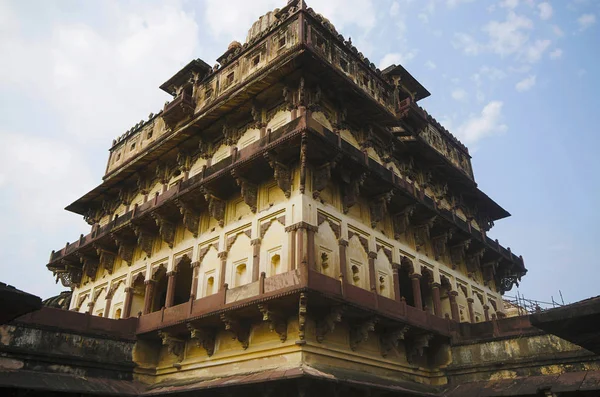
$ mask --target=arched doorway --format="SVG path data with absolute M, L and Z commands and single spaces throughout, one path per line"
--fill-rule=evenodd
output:
M 399 276 L 399 283 L 401 295 L 405 300 L 407 304 L 414 307 L 415 306 L 412 285 L 410 275 L 414 272 L 414 268 L 411 260 L 406 257 L 402 257 L 400 266 L 398 274 Z
M 153 273 L 152 279 L 155 283 L 152 299 L 150 312 L 154 312 L 160 310 L 165 306 L 168 281 L 167 279 L 165 266 L 161 264 Z
M 421 268 L 422 276 L 420 282 L 421 295 L 422 299 L 423 306 L 423 310 L 428 312 L 432 314 L 434 313 L 434 308 L 432 290 L 432 284 L 434 280 L 432 271 L 429 268 L 423 267 Z
M 131 285 L 133 289 L 132 294 L 131 308 L 129 312 L 124 314 L 128 317 L 137 316 L 143 312 L 145 300 L 145 278 L 143 273 L 138 273 L 134 278 Z
M 175 287 L 173 303 L 175 305 L 181 304 L 189 301 L 191 294 L 191 290 L 193 279 L 193 269 L 191 265 L 191 261 L 187 255 L 184 255 L 180 260 L 177 265 L 175 269 L 176 273 L 177 273 Z

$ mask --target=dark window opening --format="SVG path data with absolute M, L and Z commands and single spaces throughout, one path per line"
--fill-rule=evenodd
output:
M 286 46 L 286 36 L 282 36 L 281 38 L 280 36 L 279 43 L 279 48 L 282 48 Z
M 227 76 L 226 81 L 226 85 L 228 86 L 232 84 L 234 80 L 234 72 L 232 72 L 228 75 Z
M 260 55 L 258 55 L 254 57 L 252 61 L 252 66 L 255 67 L 260 63 Z
M 344 59 L 340 59 L 340 65 L 342 69 L 344 72 L 348 72 L 348 66 L 349 68 L 348 62 Z

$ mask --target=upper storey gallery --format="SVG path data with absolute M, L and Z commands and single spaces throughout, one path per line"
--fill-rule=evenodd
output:
M 240 192 L 252 212 L 256 212 L 256 194 L 249 194 L 245 180 L 252 179 L 252 186 L 273 175 L 289 200 L 291 179 L 307 181 L 316 199 L 325 187 L 324 182 L 334 178 L 340 191 L 334 194 L 343 213 L 355 212 L 361 195 L 366 209 L 358 218 L 367 228 L 390 216 L 390 235 L 408 235 L 409 227 L 425 230 L 424 234 L 415 233 L 415 240 L 435 240 L 440 252 L 467 246 L 472 238 L 481 244 L 471 244 L 470 257 L 479 257 L 487 249 L 486 263 L 493 264 L 490 278 L 514 280 L 526 272 L 522 260 L 486 236 L 494 221 L 510 215 L 478 188 L 474 180 L 468 149 L 416 104 L 430 93 L 401 66 L 393 65 L 381 71 L 337 32 L 330 22 L 299 1 L 290 1 L 284 8 L 265 14 L 253 25 L 244 44 L 233 42 L 212 68 L 200 59 L 193 60 L 160 87 L 174 97 L 162 111 L 141 122 L 113 143 L 104 179 L 101 184 L 66 208 L 83 216 L 92 227 L 92 232 L 51 255 L 49 267 L 55 271 L 81 273 L 80 255 L 97 256 L 90 247 L 96 247 L 103 238 L 107 240 L 102 248 L 118 252 L 113 238 L 117 231 L 129 225 L 138 230 L 143 222 L 155 235 L 164 234 L 164 214 L 155 214 L 157 206 L 173 200 L 181 209 L 184 223 L 190 220 L 181 195 L 193 190 L 195 213 L 206 213 L 226 225 L 225 203 Z M 290 136 L 312 130 L 308 143 L 308 153 L 299 149 L 306 147 L 305 137 L 294 142 Z M 168 223 L 180 224 L 179 210 L 174 210 Z M 357 166 L 352 169 L 340 166 L 340 156 Z M 449 229 L 442 234 L 428 235 L 441 225 Z M 437 212 L 439 216 L 434 226 L 425 227 Z M 327 141 L 332 147 L 328 153 L 320 140 Z M 216 211 L 215 202 L 221 203 L 223 211 Z M 195 236 L 198 232 L 196 224 L 191 231 Z M 397 191 L 391 201 L 388 192 Z M 418 241 L 409 243 L 420 249 Z M 507 268 L 499 272 L 498 263 Z M 228 181 L 216 183 L 221 176 Z

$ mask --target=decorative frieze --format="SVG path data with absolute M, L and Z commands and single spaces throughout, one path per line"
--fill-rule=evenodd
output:
M 300 341 L 305 341 L 306 333 L 305 335 L 306 330 L 307 314 L 308 296 L 305 292 L 301 292 L 299 299 L 298 317 L 299 331 L 299 337 Z

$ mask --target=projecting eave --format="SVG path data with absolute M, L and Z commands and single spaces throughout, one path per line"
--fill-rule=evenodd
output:
M 491 220 L 495 221 L 506 218 L 511 216 L 511 214 L 497 203 L 485 193 L 479 189 L 477 189 L 475 195 L 476 193 L 476 200 L 478 203 L 478 208 L 485 211 L 485 213 L 489 215 Z
M 65 207 L 65 210 L 81 215 L 85 215 L 90 206 L 90 203 L 99 197 L 106 193 L 110 193 L 110 189 L 115 187 L 115 181 L 111 179 L 109 183 L 105 181 L 78 199 L 72 203 Z M 118 194 L 118 190 L 116 188 L 114 194 Z
M 159 87 L 161 89 L 171 95 L 175 95 L 175 88 L 184 84 L 190 77 L 191 73 L 196 72 L 202 76 L 208 73 L 212 69 L 207 63 L 202 60 L 198 58 L 193 60 L 185 66 L 178 72 L 168 80 Z
M 417 80 L 402 66 L 393 64 L 392 65 L 383 70 L 382 74 L 389 77 L 394 76 L 400 77 L 400 81 L 403 86 L 411 92 L 415 94 L 415 101 L 419 101 L 431 95 L 429 91 Z

